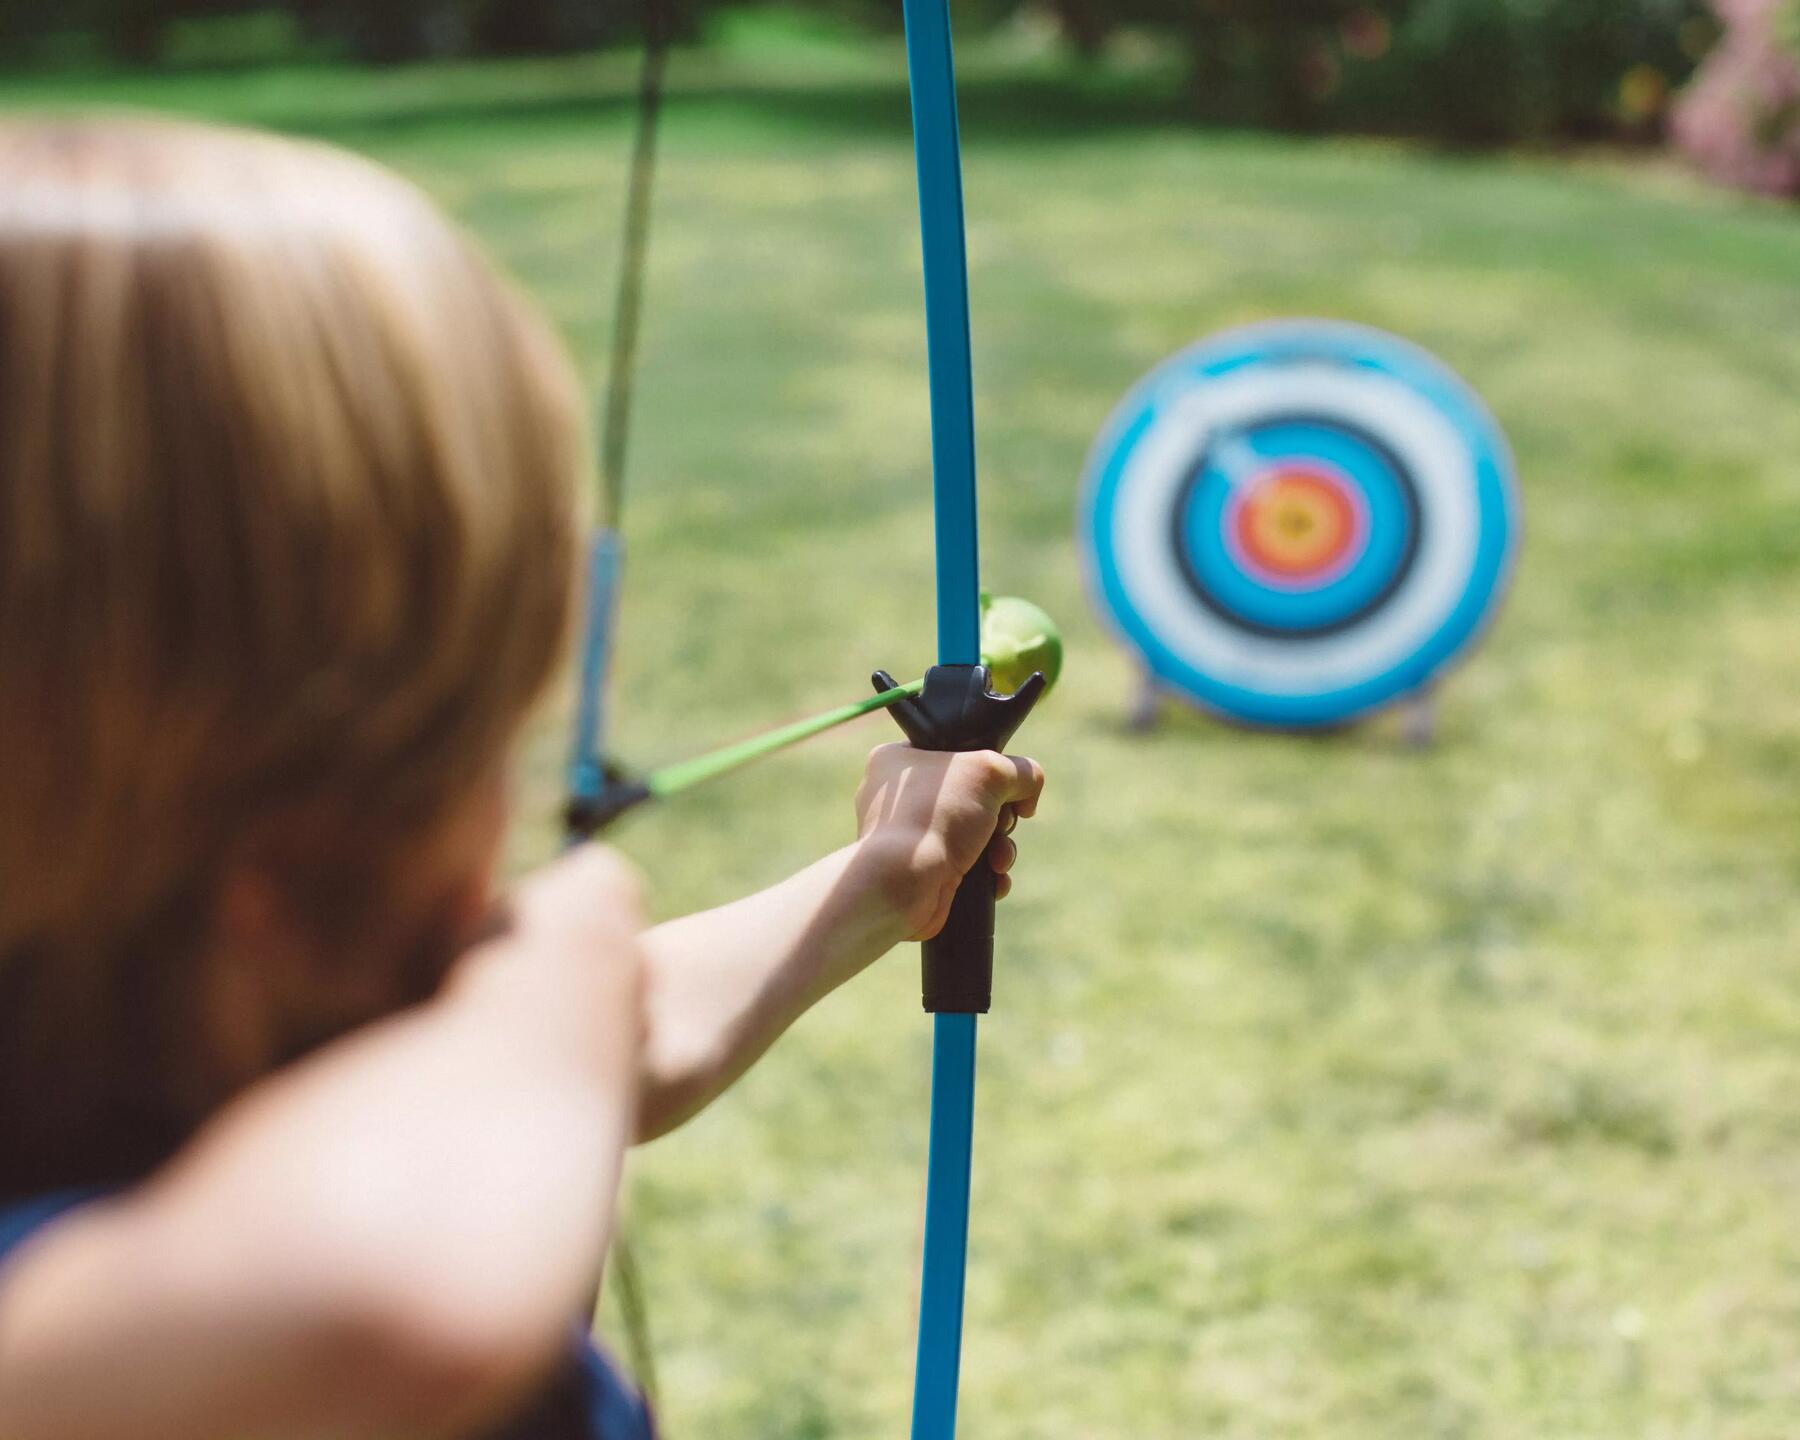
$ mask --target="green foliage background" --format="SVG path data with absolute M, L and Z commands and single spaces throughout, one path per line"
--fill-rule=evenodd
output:
M 1143 77 L 969 48 L 964 99 L 988 579 L 1041 600 L 1067 625 L 1069 670 L 1028 735 L 1053 780 L 1006 913 L 998 1012 L 984 1025 L 964 1429 L 986 1439 L 1783 1440 L 1800 1412 L 1800 645 L 1800 297 L 1791 218 L 1645 170 L 1441 156 L 1399 146 L 1195 133 Z M 898 52 L 746 19 L 719 50 L 681 57 L 668 121 L 646 331 L 617 710 L 621 753 L 647 764 L 859 692 L 871 663 L 916 670 L 930 650 L 924 359 L 906 112 Z M 1082 454 L 1111 403 L 1155 359 L 1221 325 L 1294 312 L 1390 326 L 1437 351 L 1486 393 L 1519 451 L 1529 530 L 1516 593 L 1489 644 L 1445 692 L 1441 744 L 1408 754 L 1381 723 L 1315 742 L 1244 735 L 1180 712 L 1149 738 L 1122 733 L 1130 669 L 1088 616 L 1070 533 Z M 632 1189 L 674 1436 L 778 1440 L 902 1433 L 908 1388 L 928 1047 L 911 956 L 897 955 L 825 1005 L 713 1112 L 638 1158 Z M 415 176 L 486 240 L 555 315 L 597 387 L 628 132 L 630 63 L 602 60 L 7 83 L 7 104 L 139 103 L 270 123 L 355 145 Z M 728 899 L 848 838 L 849 794 L 877 723 L 794 754 L 624 831 L 667 913 Z M 531 744 L 515 862 L 550 854 L 565 715 L 551 713 Z
M 1666 96 L 1685 80 L 1715 34 L 1706 0 L 957 0 L 962 30 L 1034 27 L 1053 33 L 1064 51 L 1093 59 L 1119 45 L 1153 48 L 1184 73 L 1189 112 L 1194 118 L 1281 128 L 1400 132 L 1476 144 L 1658 134 Z M 434 57 L 555 53 L 636 41 L 650 0 L 205 0 L 68 0 L 57 6 L 0 0 L 0 57 L 101 56 L 139 66 L 328 56 L 386 63 Z M 899 29 L 901 0 L 811 0 L 816 22 L 880 33 Z M 690 39 L 732 24 L 747 0 L 658 0 L 673 32 Z
M 1800 0 L 1784 0 L 1776 7 L 1776 30 L 1782 44 L 1795 58 L 1800 58 Z

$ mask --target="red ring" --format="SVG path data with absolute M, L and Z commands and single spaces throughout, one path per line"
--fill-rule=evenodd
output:
M 1357 553 L 1367 525 L 1345 481 L 1322 466 L 1289 460 L 1273 465 L 1244 484 L 1233 497 L 1226 518 L 1229 546 L 1247 570 L 1266 582 L 1287 588 L 1316 586 L 1340 575 Z

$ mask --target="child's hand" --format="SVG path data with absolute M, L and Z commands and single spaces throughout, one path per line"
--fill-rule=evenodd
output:
M 988 863 L 997 873 L 997 896 L 1006 896 L 1017 851 L 1010 835 L 1018 820 L 1035 814 L 1045 775 L 1035 761 L 989 751 L 962 753 L 927 752 L 897 742 L 873 750 L 856 801 L 862 850 L 877 856 L 889 881 L 889 894 L 904 916 L 910 938 L 929 939 L 943 927 L 960 880 L 978 863 Z

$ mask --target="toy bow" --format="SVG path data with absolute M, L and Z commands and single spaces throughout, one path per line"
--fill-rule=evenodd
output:
M 876 696 L 637 781 L 621 776 L 602 763 L 602 698 L 621 551 L 618 530 L 624 443 L 648 222 L 656 114 L 661 91 L 665 30 L 658 0 L 647 0 L 647 38 L 602 451 L 605 502 L 593 544 L 567 813 L 571 841 L 583 837 L 639 803 L 666 795 L 875 708 L 888 708 L 915 747 L 943 751 L 1001 750 L 1047 686 L 1060 662 L 1060 641 L 1043 613 L 1013 600 L 991 606 L 980 590 L 970 326 L 960 152 L 948 0 L 903 0 L 920 210 L 928 354 L 936 559 L 937 662 L 921 680 L 901 685 L 883 670 L 874 673 Z M 962 881 L 942 932 L 922 946 L 922 997 L 935 1024 L 924 1236 L 912 1440 L 950 1440 L 955 1430 L 968 1239 L 977 1017 L 991 1007 L 996 875 L 980 862 Z M 1004 694 L 993 693 L 999 658 L 991 623 L 984 657 L 984 614 L 992 622 L 994 607 L 1006 610 L 1000 629 L 1022 625 L 1005 655 Z M 633 1339 L 641 1379 L 650 1361 L 639 1294 Z
M 938 664 L 927 674 L 922 694 L 894 708 L 912 743 L 928 749 L 1002 749 L 1047 684 L 1043 672 L 1034 673 L 1009 697 L 994 696 L 981 653 L 981 620 L 970 324 L 960 151 L 948 0 L 903 0 L 919 196 L 927 327 L 935 521 Z M 923 1004 L 934 1016 L 931 1111 L 912 1432 L 913 1440 L 949 1440 L 955 1430 L 968 1239 L 977 1017 L 991 1006 L 995 874 L 979 863 L 962 882 L 943 931 L 923 946 Z

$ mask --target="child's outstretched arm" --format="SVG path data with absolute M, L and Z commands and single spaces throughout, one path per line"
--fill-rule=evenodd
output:
M 626 865 L 591 846 L 548 869 L 518 892 L 511 931 L 471 954 L 438 1000 L 359 1033 L 265 1083 L 231 1106 L 170 1169 L 133 1195 L 75 1213 L 0 1269 L 0 1435 L 9 1440 L 233 1440 L 323 1436 L 396 1440 L 462 1435 L 497 1418 L 565 1351 L 602 1259 L 635 1099 L 643 1018 L 638 884 Z
M 775 886 L 729 905 L 664 924 L 648 934 L 647 1009 L 649 1024 L 638 1121 L 639 1139 L 655 1138 L 689 1119 L 737 1079 L 800 1014 L 902 940 L 927 938 L 942 928 L 958 883 L 977 864 L 989 864 L 1000 873 L 998 893 L 1004 896 L 1016 850 L 1009 834 L 1015 821 L 1034 814 L 1045 777 L 1034 761 L 992 753 L 942 754 L 894 744 L 874 750 L 856 800 L 859 840 Z

